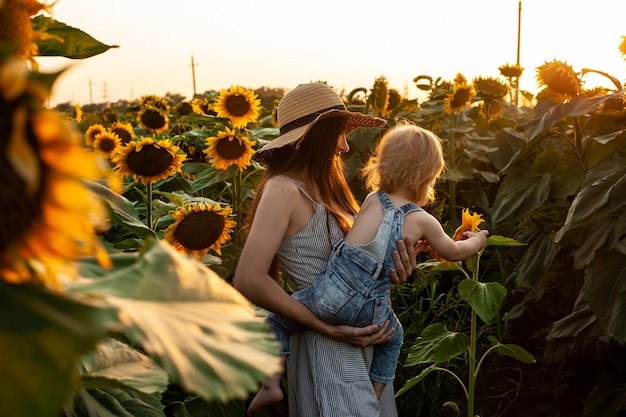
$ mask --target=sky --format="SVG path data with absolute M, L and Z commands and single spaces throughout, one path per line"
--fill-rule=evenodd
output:
M 537 92 L 536 67 L 556 59 L 571 65 L 575 72 L 587 68 L 605 72 L 624 82 L 626 78 L 626 64 L 618 48 L 625 33 L 626 0 L 521 0 L 513 0 L 318 0 L 305 2 L 296 0 L 58 0 L 51 11 L 54 19 L 82 30 L 105 44 L 120 46 L 102 54 L 82 60 L 48 57 L 37 57 L 41 71 L 50 72 L 67 68 L 53 89 L 50 106 L 66 102 L 82 104 L 138 99 L 145 95 L 179 94 L 187 98 L 211 90 L 227 89 L 235 84 L 250 89 L 264 87 L 291 89 L 302 82 L 325 81 L 339 92 L 362 87 L 370 89 L 377 78 L 384 76 L 392 87 L 411 98 L 419 96 L 413 78 L 424 75 L 451 81 L 460 71 L 470 81 L 475 77 L 499 77 L 498 66 L 517 63 L 519 29 L 520 34 L 519 63 L 525 69 L 519 83 L 522 90 Z M 585 87 L 612 86 L 603 76 L 588 74 L 583 77 Z

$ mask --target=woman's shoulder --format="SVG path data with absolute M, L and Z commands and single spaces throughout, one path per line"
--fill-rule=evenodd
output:
M 277 192 L 284 193 L 290 195 L 294 194 L 299 193 L 299 188 L 295 180 L 285 175 L 277 175 L 268 179 L 265 184 L 264 188 L 264 192 L 271 191 L 274 193 Z

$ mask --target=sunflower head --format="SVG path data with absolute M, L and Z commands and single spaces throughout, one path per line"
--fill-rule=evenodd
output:
M 108 158 L 115 153 L 122 143 L 118 135 L 108 130 L 104 131 L 104 132 L 97 134 L 95 139 L 93 143 L 93 148 L 99 153 L 104 156 Z
M 0 3 L 0 43 L 8 45 L 14 49 L 16 57 L 31 61 L 37 67 L 34 61 L 34 57 L 38 55 L 38 49 L 35 40 L 42 37 L 42 35 L 33 31 L 30 18 L 41 10 L 45 10 L 49 12 L 51 7 L 34 0 L 7 0 Z
M 106 127 L 101 124 L 97 123 L 93 124 L 88 127 L 85 133 L 85 141 L 86 145 L 91 146 L 92 146 L 95 141 L 97 135 L 101 134 L 107 130 Z
M 472 85 L 462 84 L 456 84 L 452 93 L 447 95 L 445 102 L 444 112 L 447 114 L 451 114 L 459 112 L 463 110 L 468 107 L 471 103 L 472 98 L 476 95 L 476 93 Z
M 198 114 L 202 114 L 215 116 L 216 112 L 213 110 L 213 106 L 212 101 L 207 98 L 194 98 L 191 103 L 192 108 L 194 113 Z
M 505 96 L 509 92 L 509 87 L 498 79 L 491 77 L 478 77 L 473 80 L 473 85 L 475 89 L 477 96 L 481 97 L 484 100 L 491 101 L 499 99 Z
M 183 116 L 188 115 L 194 112 L 193 107 L 191 103 L 187 101 L 183 101 L 176 105 L 175 109 L 176 113 L 180 116 Z
M 213 107 L 218 117 L 222 117 L 229 118 L 233 128 L 245 128 L 248 124 L 256 121 L 259 115 L 261 107 L 260 100 L 254 91 L 250 91 L 238 86 L 232 86 L 227 90 L 221 90 L 216 102 Z
M 382 76 L 374 80 L 375 81 L 370 94 L 368 98 L 368 101 L 372 107 L 378 114 L 382 114 L 386 113 L 388 108 L 389 102 L 389 90 L 388 83 L 385 77 Z
M 139 116 L 139 122 L 142 126 L 150 131 L 155 134 L 160 133 L 168 129 L 169 123 L 169 118 L 165 112 L 156 107 L 147 107 L 141 109 Z
M 626 36 L 621 36 L 622 40 L 619 46 L 619 48 L 621 55 L 624 60 L 626 60 Z
M 559 94 L 565 95 L 569 97 L 575 96 L 580 94 L 582 89 L 582 82 L 579 76 L 579 73 L 575 72 L 571 66 L 561 61 L 554 60 L 551 62 L 546 62 L 536 69 L 536 77 L 540 87 L 547 87 Z
M 463 235 L 463 233 L 468 231 L 475 232 L 479 230 L 478 226 L 484 221 L 481 215 L 477 213 L 471 214 L 467 208 L 462 211 L 462 221 L 461 225 L 457 228 L 454 234 L 452 239 L 455 241 L 464 240 L 465 238 Z
M 139 140 L 132 141 L 120 148 L 112 157 L 112 161 L 115 165 L 114 170 L 126 177 L 132 177 L 136 180 L 140 180 L 144 185 L 155 183 L 172 175 L 181 172 L 183 163 L 187 156 L 168 139 L 165 139 L 156 141 L 152 138 L 143 138 Z
M 524 69 L 520 65 L 516 64 L 511 65 L 507 63 L 507 64 L 501 66 L 497 69 L 499 70 L 501 75 L 508 79 L 517 78 L 521 77 L 522 74 Z
M 212 249 L 221 256 L 221 246 L 230 240 L 230 235 L 237 224 L 232 218 L 232 212 L 229 206 L 222 206 L 216 203 L 190 203 L 178 208 L 171 214 L 175 222 L 169 227 L 164 239 L 171 244 L 179 251 L 196 256 L 200 259 Z
M 112 124 L 109 128 L 110 131 L 118 136 L 122 144 L 126 144 L 137 137 L 133 129 L 132 124 L 124 122 L 118 121 Z
M 166 99 L 163 98 L 156 95 L 145 95 L 140 99 L 139 104 L 141 108 L 154 107 L 161 111 L 165 113 L 169 112 L 170 106 Z
M 243 136 L 239 136 L 236 130 L 232 130 L 227 127 L 223 131 L 219 131 L 216 136 L 210 137 L 206 139 L 207 148 L 203 151 L 212 162 L 213 166 L 217 169 L 225 170 L 232 165 L 236 165 L 240 172 L 250 165 L 252 156 L 254 152 L 253 147 L 256 143 Z
M 398 90 L 394 88 L 390 88 L 392 89 L 389 89 L 389 100 L 387 109 L 390 111 L 394 109 L 397 106 L 403 101 L 403 97 L 402 96 Z
M 14 80 L 0 77 L 0 133 L 0 184 L 4 208 L 3 219 L 0 223 L 0 277 L 12 282 L 38 281 L 58 287 L 60 276 L 73 277 L 76 273 L 73 261 L 81 256 L 96 255 L 103 266 L 110 266 L 110 261 L 96 234 L 107 227 L 108 218 L 103 204 L 86 187 L 82 180 L 100 180 L 106 178 L 107 172 L 96 153 L 85 150 L 82 145 L 82 138 L 74 123 L 59 113 L 46 109 L 41 104 L 40 89 L 28 82 L 21 84 L 21 90 L 14 85 L 8 87 L 3 84 Z

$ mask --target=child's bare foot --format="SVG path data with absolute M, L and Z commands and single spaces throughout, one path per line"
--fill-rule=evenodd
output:
M 257 413 L 265 408 L 278 403 L 283 400 L 283 393 L 280 387 L 280 383 L 276 384 L 274 380 L 268 380 L 263 383 L 261 388 L 251 402 L 247 410 L 247 416 L 250 417 L 255 416 Z

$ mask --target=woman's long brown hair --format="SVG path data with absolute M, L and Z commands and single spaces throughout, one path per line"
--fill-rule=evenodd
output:
M 313 125 L 302 140 L 298 149 L 291 146 L 286 146 L 273 150 L 266 163 L 266 169 L 257 189 L 256 195 L 251 203 L 244 226 L 245 233 L 247 233 L 254 217 L 266 181 L 275 176 L 295 171 L 304 171 L 311 182 L 308 186 L 315 187 L 321 200 L 317 202 L 324 204 L 344 232 L 348 231 L 352 223 L 352 219 L 359 209 L 359 205 L 352 193 L 345 178 L 343 167 L 343 161 L 335 155 L 338 139 L 344 130 L 346 121 L 345 117 L 329 117 L 319 121 Z M 277 271 L 277 263 L 275 258 L 270 275 L 276 277 Z M 347 213 L 351 218 L 347 218 L 343 213 Z

